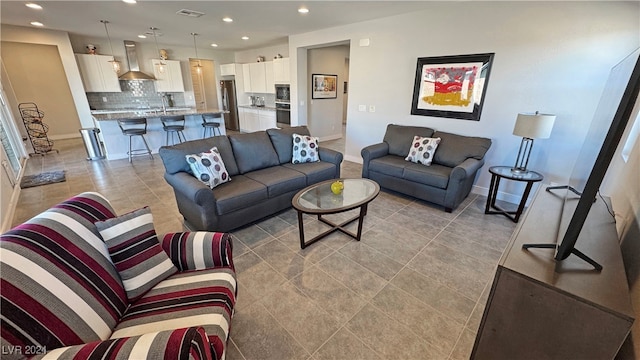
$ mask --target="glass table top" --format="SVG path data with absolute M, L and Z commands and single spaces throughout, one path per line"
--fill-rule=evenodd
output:
M 523 181 L 534 181 L 532 182 L 540 181 L 544 178 L 542 174 L 534 171 L 518 172 L 513 172 L 512 167 L 506 166 L 493 166 L 488 170 L 492 173 L 500 176 L 506 178 L 514 180 Z
M 378 195 L 380 188 L 378 184 L 371 180 L 367 179 L 334 179 L 322 182 L 303 190 L 293 198 L 293 206 L 297 209 L 305 212 L 320 213 L 339 211 L 355 208 L 374 199 Z M 343 181 L 344 187 L 342 193 L 338 194 L 334 194 L 331 190 L 331 184 L 337 180 Z

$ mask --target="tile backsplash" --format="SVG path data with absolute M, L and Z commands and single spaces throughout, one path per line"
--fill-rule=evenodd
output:
M 162 94 L 170 95 L 174 103 L 174 107 L 184 107 L 186 106 L 184 93 L 180 92 L 166 93 L 160 93 L 156 92 L 154 81 L 128 80 L 121 80 L 120 85 L 123 92 L 117 93 L 110 92 L 106 93 L 97 92 L 95 93 L 86 93 L 89 104 L 91 109 L 100 110 L 110 110 L 140 108 L 162 108 Z M 168 104 L 165 99 L 166 107 Z

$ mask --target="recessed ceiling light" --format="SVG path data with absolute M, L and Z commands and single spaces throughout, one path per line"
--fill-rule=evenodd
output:
M 245 40 L 249 40 L 249 37 L 248 36 L 244 36 L 240 39 Z
M 233 22 L 233 19 L 229 17 L 224 17 L 222 20 L 225 22 L 229 23 Z
M 135 0 L 121 0 L 124 2 L 130 4 L 134 4 L 138 2 Z
M 298 9 L 298 12 L 302 14 L 306 14 L 309 13 L 309 9 L 305 8 L 306 7 L 302 7 Z
M 25 5 L 30 8 L 33 9 L 41 10 L 42 8 L 43 7 L 35 3 L 26 3 Z
M 214 47 L 218 47 L 218 44 L 214 43 L 212 43 L 211 46 Z
M 147 37 L 147 36 L 143 34 L 141 34 L 137 36 L 139 37 L 137 38 L 146 39 Z
M 34 21 L 30 22 L 31 25 L 40 27 L 44 26 L 44 24 L 40 22 L 36 21 Z

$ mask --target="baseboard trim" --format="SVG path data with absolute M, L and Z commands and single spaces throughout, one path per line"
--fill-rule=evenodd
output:
M 319 139 L 320 142 L 334 140 L 340 139 L 343 137 L 342 134 L 332 134 L 334 135 L 329 135 L 321 137 Z
M 360 164 L 364 163 L 363 162 L 362 158 L 358 156 L 345 155 L 344 158 L 345 161 L 348 161 Z
M 79 138 L 82 136 L 78 133 L 79 134 L 71 133 L 73 134 L 68 134 L 50 135 L 48 136 L 50 140 L 61 140 L 70 139 Z

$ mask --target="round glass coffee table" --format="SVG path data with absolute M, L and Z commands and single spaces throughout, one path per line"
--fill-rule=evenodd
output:
M 309 186 L 297 193 L 292 200 L 292 204 L 298 213 L 298 218 L 300 238 L 300 244 L 302 249 L 336 231 L 339 231 L 359 241 L 361 237 L 363 220 L 367 212 L 367 205 L 379 195 L 380 187 L 376 182 L 368 179 L 332 179 Z M 324 232 L 305 242 L 304 233 L 303 214 L 316 214 L 319 220 L 326 224 L 330 225 L 332 228 Z M 339 213 L 355 209 L 360 208 L 359 215 L 337 224 L 322 217 L 324 215 Z M 331 184 L 336 181 L 342 181 L 345 187 L 340 194 L 334 194 L 331 190 Z M 358 219 L 358 229 L 356 234 L 355 234 L 343 228 Z

